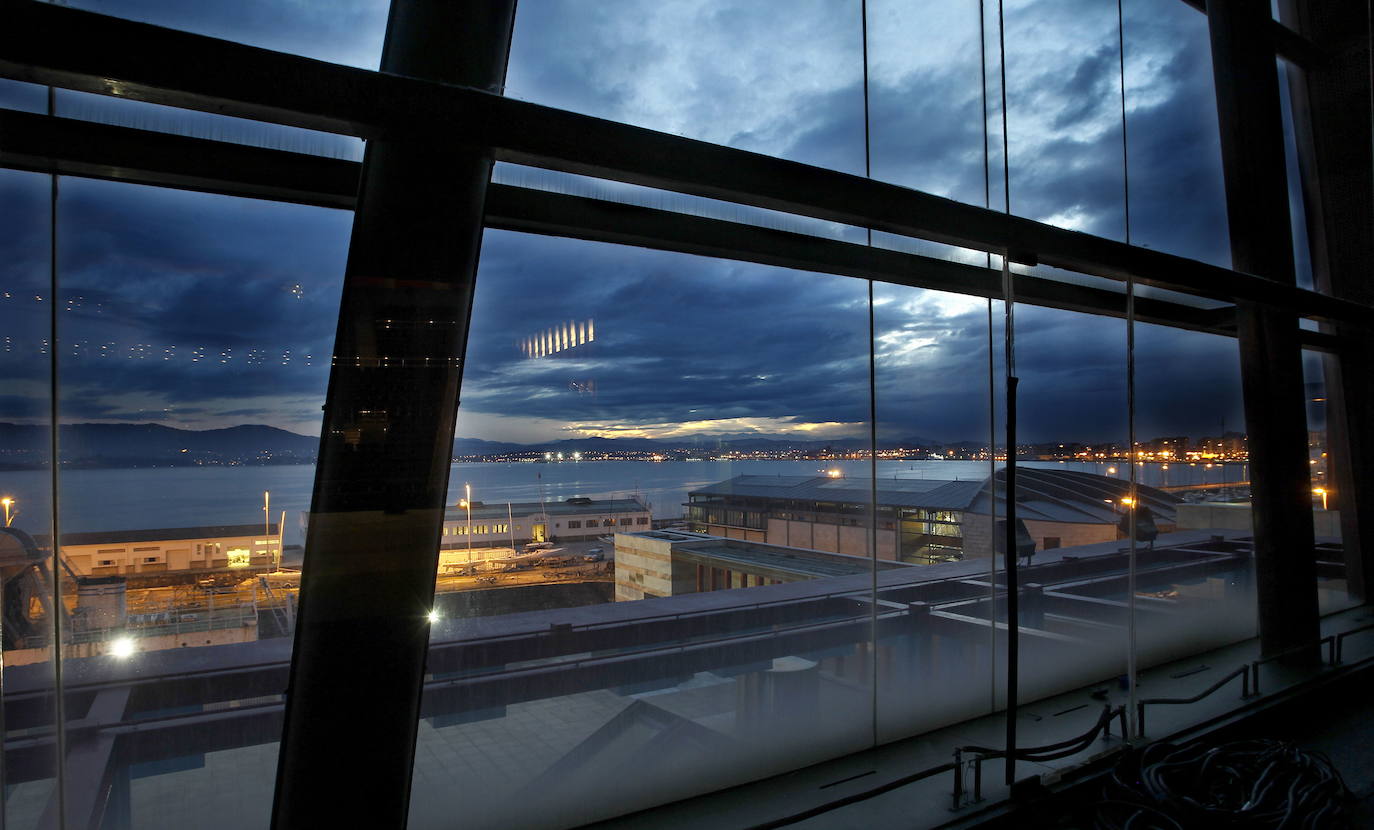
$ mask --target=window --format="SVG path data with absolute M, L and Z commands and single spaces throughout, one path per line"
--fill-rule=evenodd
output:
M 387 306 L 340 313 L 337 302 L 351 232 L 363 240 L 370 218 L 354 214 L 348 149 L 325 187 L 298 158 L 285 173 L 243 160 L 243 144 L 310 136 L 59 89 L 51 127 L 79 139 L 91 120 L 153 148 L 140 175 L 161 186 L 0 170 L 0 423 L 36 430 L 12 451 L 0 447 L 22 528 L 48 538 L 48 568 L 21 595 L 61 597 L 76 608 L 68 618 L 38 608 L 16 651 L 48 650 L 51 673 L 117 689 L 128 684 L 118 651 L 162 649 L 148 694 L 112 696 L 127 728 L 106 768 L 59 764 L 0 782 L 0 811 L 54 814 L 53 791 L 120 813 L 69 819 L 85 827 L 152 821 L 164 793 L 214 790 L 245 806 L 244 828 L 265 825 L 277 746 L 263 722 L 234 729 L 279 702 L 280 677 L 377 652 L 388 624 L 427 638 L 422 723 L 387 724 L 389 735 L 415 736 L 411 827 L 440 826 L 461 814 L 474 826 L 587 823 L 947 728 L 1001 707 L 1008 638 L 1021 643 L 1023 704 L 1253 635 L 1266 552 L 1265 490 L 1311 486 L 1318 611 L 1341 613 L 1356 597 L 1352 486 L 1338 444 L 1370 431 L 1360 407 L 1330 413 L 1356 373 L 1340 354 L 1314 355 L 1277 406 L 1306 397 L 1311 478 L 1250 489 L 1249 424 L 1238 394 L 1243 317 L 1283 292 L 1205 264 L 1230 261 L 1205 19 L 1180 4 L 1114 18 L 1108 5 L 1016 4 L 1006 20 L 980 4 L 874 0 L 871 36 L 852 5 L 724 0 L 707 8 L 630 0 L 611 9 L 524 3 L 509 61 L 508 107 L 528 131 L 551 132 L 562 116 L 519 99 L 666 131 L 652 136 L 604 122 L 594 134 L 612 145 L 665 149 L 651 172 L 635 153 L 584 154 L 570 133 L 528 147 L 496 147 L 584 177 L 501 164 L 469 305 L 417 308 L 411 273 L 386 286 Z M 331 645 L 320 615 L 295 616 L 299 579 L 259 572 L 277 544 L 285 570 L 351 561 L 401 576 L 433 548 L 441 524 L 439 572 L 419 575 L 406 607 L 365 580 L 312 583 L 357 602 L 360 642 Z M 128 547 L 173 529 L 226 541 L 196 543 L 188 572 L 68 585 L 59 557 L 119 563 Z M 366 369 L 385 399 L 433 355 L 461 370 L 443 388 L 440 406 L 353 406 L 339 385 L 324 401 L 330 365 Z M 404 511 L 424 532 L 396 534 L 373 561 L 330 552 L 372 537 L 343 534 L 321 503 L 350 498 L 382 522 Z M 1036 583 L 1054 590 L 1052 621 L 1011 589 L 1005 523 L 1012 505 L 1041 550 L 1066 556 L 1026 557 Z M 302 49 L 300 23 L 277 35 L 243 28 L 213 11 L 148 12 L 161 24 Z M 330 23 L 360 26 L 311 54 L 373 66 L 383 1 Z M 1370 309 L 1286 293 L 1281 311 L 1324 321 L 1302 343 L 1324 347 Z M 49 81 L 181 101 L 176 71 L 153 84 L 58 65 Z M 292 69 L 308 90 L 311 77 L 343 84 L 338 107 L 377 98 L 369 71 L 315 75 L 290 57 L 241 56 Z M 754 167 L 720 145 L 708 151 L 733 164 L 694 165 L 694 137 L 824 167 Z M 665 528 L 617 537 L 614 566 L 590 541 L 557 549 L 555 529 Z M 161 118 L 184 115 L 189 156 L 228 160 L 199 173 L 181 155 L 159 152 Z M 339 129 L 385 136 L 431 129 L 396 109 L 395 124 L 337 111 Z M 314 452 L 344 443 L 355 462 L 377 447 L 402 448 L 375 465 L 330 464 L 316 477 Z M 959 204 L 846 178 L 853 198 L 836 199 L 825 171 L 858 171 Z M 456 432 L 406 433 L 462 397 Z M 177 56 L 178 32 L 148 33 L 127 48 Z M 251 71 L 225 108 L 248 113 L 261 92 Z M 1014 308 L 997 299 L 1013 227 Z M 20 723 L 22 748 L 61 732 L 54 723 Z M 1295 217 L 1342 214 L 1302 203 L 1321 188 L 1293 188 Z M 86 12 L 21 2 L 22 14 L 79 20 Z M 187 717 L 229 718 L 202 747 Z M 334 344 L 334 331 L 370 326 L 365 350 Z M 178 665 L 215 675 L 178 693 Z M 378 704 L 352 728 L 385 722 L 400 708 Z M 472 515 L 531 517 L 531 534 Z M 1022 397 L 1004 398 L 1013 349 Z M 346 667 L 362 689 L 390 674 Z M 633 787 L 613 773 L 619 760 L 636 758 Z M 979 35 L 1011 47 L 989 64 Z M 756 226 L 806 229 L 805 245 Z M 1143 248 L 1193 257 L 1173 269 Z M 135 547 L 141 565 L 164 561 L 159 547 Z M 979 204 L 1048 225 L 977 214 Z M 98 658 L 66 655 L 59 632 Z M 295 122 L 290 94 L 266 102 Z M 298 740 L 282 758 L 317 762 Z M 704 180 L 711 170 L 736 169 L 729 182 Z

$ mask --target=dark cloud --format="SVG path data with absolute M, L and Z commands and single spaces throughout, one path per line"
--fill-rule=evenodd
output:
M 863 436 L 869 416 L 867 285 L 861 281 L 647 250 L 488 231 L 482 257 L 463 392 L 464 412 L 566 425 L 624 427 L 733 419 L 723 432 L 836 422 Z M 220 426 L 241 420 L 317 429 L 351 217 L 342 212 L 63 178 L 59 211 L 59 338 L 64 417 Z M 657 0 L 641 3 L 551 2 L 521 5 L 510 72 L 511 95 L 851 172 L 864 170 L 863 94 L 857 7 L 825 2 L 698 4 Z M 1008 170 L 1014 212 L 1114 238 L 1126 233 L 1115 9 L 1091 0 L 1042 0 L 1008 6 Z M 989 55 L 985 103 L 976 10 L 874 3 L 871 11 L 870 148 L 875 177 L 975 204 L 1001 205 L 1001 120 L 995 48 Z M 1215 262 L 1227 262 L 1225 221 L 1204 17 L 1171 1 L 1129 5 L 1126 23 L 1131 242 Z M 995 304 L 991 356 L 986 302 L 893 286 L 877 286 L 874 334 L 879 432 L 885 439 L 987 440 L 990 377 L 1001 373 L 1000 304 Z M 1121 320 L 1018 306 L 1016 340 L 1023 439 L 1125 441 L 1125 326 Z M 202 4 L 86 1 L 87 7 L 328 59 L 375 66 L 385 2 Z M 1216 424 L 1240 425 L 1234 341 L 1142 326 L 1137 332 L 1137 421 L 1140 434 L 1214 434 Z M 7 379 L 41 381 L 47 307 L 19 296 L 47 293 L 47 178 L 28 174 L 1 174 L 0 277 L 16 294 L 0 311 L 15 348 L 0 355 Z M 354 149 L 307 135 L 95 97 L 64 94 L 65 115 L 345 156 Z M 519 341 L 557 325 L 594 319 L 596 340 L 535 361 L 519 351 Z M 594 188 L 649 204 L 710 213 L 720 205 L 626 186 L 544 177 L 547 187 Z M 42 401 L 17 390 L 0 399 L 0 418 L 33 417 Z M 855 230 L 808 222 L 820 234 L 858 240 Z M 726 207 L 725 216 L 769 223 L 763 212 Z M 919 246 L 945 257 L 955 249 Z

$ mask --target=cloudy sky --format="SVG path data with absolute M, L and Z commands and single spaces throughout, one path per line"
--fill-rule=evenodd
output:
M 530 442 L 589 435 L 683 438 L 705 435 L 863 436 L 869 429 L 869 347 L 875 350 L 879 433 L 887 439 L 985 440 L 988 428 L 989 310 L 986 300 L 879 284 L 874 290 L 876 337 L 869 339 L 867 282 L 597 243 L 488 231 L 482 255 L 458 431 L 464 437 Z M 70 421 L 153 422 L 196 429 L 259 422 L 317 435 L 351 219 L 346 212 L 75 179 L 62 179 L 57 203 L 59 289 L 49 290 L 49 179 L 0 170 L 0 271 L 5 391 L 0 392 L 0 421 L 44 419 L 49 306 L 58 303 L 62 415 Z M 874 177 L 967 202 L 1005 207 L 1004 168 L 1014 213 L 1115 239 L 1127 239 L 1116 10 L 1100 0 L 1020 0 L 1006 5 L 1007 153 L 1003 154 L 996 5 L 991 2 L 983 51 L 977 0 L 869 0 L 870 161 Z M 839 0 L 523 0 L 519 6 L 507 95 L 853 173 L 865 171 L 862 40 L 859 3 Z M 1227 265 L 1228 247 L 1205 20 L 1179 0 L 1127 0 L 1125 25 L 1131 243 Z M 1126 439 L 1124 322 L 1017 305 L 1015 319 L 1024 439 L 1096 441 Z M 70 4 L 371 69 L 379 62 L 386 3 L 379 0 L 247 0 L 237 4 L 134 0 L 74 0 Z M 1140 325 L 1136 331 L 1140 437 L 1242 428 L 1235 341 Z M 65 115 L 348 158 L 361 158 L 360 141 L 63 92 L 57 110 Z M 595 339 L 532 358 L 530 342 L 591 322 Z M 41 110 L 43 90 L 0 82 L 0 106 Z M 534 171 L 504 168 L 501 178 L 576 191 L 587 184 Z M 971 252 L 881 237 L 877 242 L 979 263 Z M 809 222 L 781 223 L 860 242 L 855 230 Z M 701 201 L 651 195 L 651 202 L 711 212 Z M 1001 304 L 994 312 L 994 371 L 1001 373 Z M 643 199 L 637 190 L 608 184 L 595 192 Z

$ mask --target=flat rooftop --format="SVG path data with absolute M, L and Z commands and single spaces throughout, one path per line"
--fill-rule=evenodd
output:
M 646 531 L 639 533 L 622 533 L 618 536 L 640 537 L 672 542 L 673 556 L 721 567 L 738 566 L 742 570 L 782 572 L 810 578 L 848 576 L 869 573 L 875 566 L 874 560 L 864 557 L 772 545 L 700 534 L 657 531 Z M 879 560 L 876 565 L 879 570 L 912 567 L 904 563 Z
M 503 519 L 510 515 L 523 516 L 542 513 L 552 516 L 596 515 L 618 513 L 637 513 L 648 512 L 648 507 L 634 498 L 578 501 L 521 502 L 496 502 L 475 504 L 472 509 L 472 518 L 488 520 Z M 446 510 L 446 520 L 466 520 L 468 513 L 467 508 L 449 505 Z
M 267 536 L 275 536 L 278 532 L 278 525 L 274 523 L 266 525 L 252 524 L 141 529 L 68 533 L 62 534 L 61 545 L 130 544 L 150 542 L 223 538 L 228 537 L 262 537 L 266 529 Z M 33 536 L 36 544 L 47 545 L 49 536 Z
M 1077 523 L 1116 523 L 1121 517 L 1120 500 L 1131 493 L 1129 480 L 1073 470 L 1016 466 L 1016 503 L 1018 519 Z M 691 492 L 688 497 L 750 498 L 867 507 L 873 499 L 873 482 L 866 478 L 834 478 L 827 476 L 788 476 L 742 475 Z M 993 511 L 994 503 L 988 478 L 964 480 L 916 479 L 879 479 L 876 483 L 876 498 L 878 507 L 972 512 L 986 515 Z M 1179 498 L 1155 488 L 1137 484 L 1135 497 L 1161 520 L 1173 523 Z M 996 513 L 1005 516 L 1005 469 L 996 471 Z

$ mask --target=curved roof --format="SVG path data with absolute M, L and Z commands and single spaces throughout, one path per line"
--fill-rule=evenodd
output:
M 1074 523 L 1116 523 L 1120 517 L 1120 500 L 1130 495 L 1129 481 L 1080 471 L 1016 466 L 1017 518 Z M 690 492 L 692 496 L 709 495 L 861 505 L 867 505 L 873 497 L 868 480 L 801 476 L 743 475 Z M 877 486 L 878 506 L 935 510 L 954 510 L 986 514 L 992 512 L 992 496 L 987 479 L 963 481 L 931 479 L 878 479 Z M 1156 488 L 1136 485 L 1137 499 L 1162 520 L 1172 522 L 1180 499 Z M 1005 470 L 996 473 L 997 513 L 1005 513 Z

